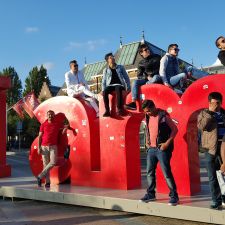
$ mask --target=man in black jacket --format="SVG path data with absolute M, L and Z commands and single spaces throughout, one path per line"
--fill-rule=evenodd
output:
M 218 57 L 222 64 L 225 66 L 225 37 L 221 36 L 217 38 L 215 42 L 215 43 L 218 49 L 219 47 L 220 51 L 218 55 Z
M 147 84 L 158 83 L 162 83 L 161 78 L 159 75 L 159 71 L 161 56 L 154 54 L 150 51 L 149 46 L 146 44 L 141 44 L 139 47 L 139 54 L 144 58 L 139 62 L 138 66 L 138 70 L 137 77 L 139 79 L 134 80 L 132 88 L 132 102 L 128 104 L 125 105 L 126 108 L 132 110 L 136 110 L 136 101 L 138 98 L 138 91 L 139 87 L 147 83 Z
M 148 149 L 147 152 L 147 168 L 146 166 L 147 173 L 147 177 L 148 185 L 147 192 L 144 196 L 140 201 L 143 202 L 150 202 L 156 200 L 155 190 L 156 186 L 156 170 L 158 162 L 159 162 L 170 192 L 169 194 L 170 198 L 168 204 L 174 206 L 178 204 L 179 200 L 176 184 L 171 170 L 170 161 L 172 156 L 173 146 L 173 141 L 178 131 L 177 127 L 169 116 L 164 110 L 157 108 L 152 100 L 145 100 L 142 105 L 142 108 L 145 114 L 147 130 L 146 128 L 146 145 Z

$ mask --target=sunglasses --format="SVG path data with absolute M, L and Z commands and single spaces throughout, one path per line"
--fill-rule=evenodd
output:
M 78 67 L 78 64 L 75 64 L 74 67 Z
M 222 38 L 221 43 L 225 43 L 225 39 L 223 39 Z
M 180 49 L 178 48 L 174 48 L 174 51 L 178 52 Z
M 145 51 L 146 52 L 150 50 L 147 48 L 144 49 L 140 52 L 144 52 Z

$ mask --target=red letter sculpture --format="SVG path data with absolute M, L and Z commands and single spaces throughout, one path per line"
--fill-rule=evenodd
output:
M 0 78 L 0 105 L 1 103 L 0 112 L 0 135 L 0 177 L 4 177 L 11 176 L 11 166 L 6 164 L 6 138 L 7 140 L 6 131 L 6 90 L 10 88 L 11 86 L 10 77 L 6 77 L 2 76 Z
M 129 189 L 140 188 L 141 184 L 140 154 L 139 141 L 139 134 L 140 124 L 144 117 L 142 112 L 131 112 L 128 116 L 122 117 L 105 118 L 101 117 L 96 119 L 94 110 L 85 102 L 69 97 L 62 96 L 52 98 L 42 103 L 34 112 L 38 120 L 42 123 L 46 118 L 46 112 L 50 109 L 57 113 L 62 112 L 68 119 L 72 127 L 77 129 L 77 137 L 68 131 L 67 137 L 61 137 L 59 159 L 59 164 L 51 171 L 51 180 L 55 183 L 59 183 L 70 177 L 72 185 L 76 185 L 113 188 L 118 189 Z M 169 113 L 171 117 L 177 123 L 178 133 L 175 139 L 175 144 L 171 165 L 178 189 L 179 195 L 191 195 L 200 191 L 200 173 L 197 138 L 197 116 L 200 110 L 208 106 L 208 94 L 213 91 L 220 91 L 225 97 L 225 91 L 224 87 L 225 75 L 215 75 L 203 78 L 193 83 L 185 92 L 181 98 L 171 89 L 162 85 L 145 85 L 141 87 L 140 93 L 143 99 L 151 99 L 155 102 L 157 107 L 164 109 Z M 42 167 L 41 157 L 37 155 L 37 141 L 34 141 L 31 149 L 30 158 L 32 170 L 35 176 L 41 171 Z M 160 169 L 157 170 L 157 191 L 163 193 L 169 192 Z M 63 152 L 68 143 L 70 146 L 70 156 L 68 160 L 63 158 Z M 100 100 L 100 115 L 103 114 L 104 109 L 102 100 Z

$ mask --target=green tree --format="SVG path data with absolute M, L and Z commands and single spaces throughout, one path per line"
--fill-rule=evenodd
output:
M 7 89 L 7 102 L 8 106 L 10 106 L 16 103 L 22 96 L 22 84 L 17 73 L 13 67 L 9 67 L 4 69 L 2 70 L 4 71 L 0 72 L 1 77 L 2 76 L 7 76 L 11 78 L 11 87 L 8 91 Z
M 34 92 L 37 98 L 41 90 L 43 83 L 44 82 L 45 82 L 49 85 L 51 84 L 50 80 L 47 74 L 47 70 L 41 64 L 40 70 L 37 66 L 35 67 L 30 71 L 28 76 L 25 81 L 25 88 L 23 93 L 23 97 L 24 96 L 29 93 L 29 92 L 34 91 Z
M 185 67 L 185 63 L 180 60 L 179 61 L 179 69 L 182 73 L 184 71 L 186 66 Z
M 31 145 L 34 140 L 38 135 L 40 126 L 40 124 L 36 118 L 31 118 L 27 115 L 25 115 L 25 117 L 23 121 L 23 131 L 21 135 L 22 135 L 22 140 L 23 140 L 21 144 L 22 144 L 22 147 L 26 148 L 30 148 Z

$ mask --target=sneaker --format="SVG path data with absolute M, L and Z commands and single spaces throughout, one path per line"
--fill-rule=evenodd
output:
M 49 182 L 45 184 L 45 188 L 50 188 L 50 182 Z
M 222 207 L 225 208 L 225 195 L 222 195 Z
M 222 207 L 225 208 L 225 202 L 222 202 Z
M 42 186 L 42 182 L 41 178 L 37 177 L 37 181 L 38 187 L 41 187 Z
M 177 206 L 175 205 L 179 204 L 179 198 L 177 197 L 171 197 L 168 203 L 168 205 L 173 206 Z
M 110 112 L 109 111 L 105 111 L 105 114 L 104 112 L 103 117 L 110 117 Z
M 157 200 L 155 199 L 157 198 L 153 195 L 145 194 L 144 197 L 139 200 L 141 202 L 143 202 L 147 203 L 153 201 Z
M 131 103 L 125 105 L 125 108 L 132 110 L 136 110 L 137 108 L 136 103 L 135 102 L 131 102 Z
M 215 204 L 215 202 L 210 205 L 210 209 L 219 210 L 223 209 L 222 208 L 222 203 L 220 203 L 216 202 Z

